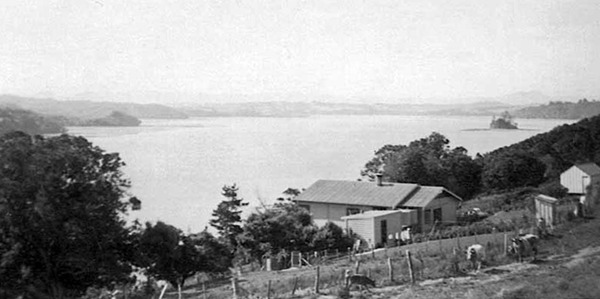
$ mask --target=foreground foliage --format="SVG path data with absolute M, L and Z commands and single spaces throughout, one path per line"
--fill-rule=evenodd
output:
M 120 168 L 124 165 L 118 154 L 106 153 L 83 138 L 64 135 L 50 138 L 34 137 L 17 131 L 0 137 L 0 280 L 3 288 L 9 288 L 32 294 L 48 294 L 53 298 L 62 298 L 82 295 L 89 286 L 107 286 L 114 282 L 127 282 L 133 258 L 133 246 L 132 231 L 122 218 L 130 207 L 126 190 L 130 185 L 128 180 L 124 179 Z

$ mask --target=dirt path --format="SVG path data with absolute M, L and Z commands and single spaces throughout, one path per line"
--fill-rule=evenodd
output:
M 482 298 L 491 288 L 508 290 L 522 288 L 526 283 L 526 278 L 540 275 L 549 274 L 558 267 L 572 268 L 591 259 L 600 258 L 600 246 L 595 247 L 587 247 L 570 256 L 558 255 L 550 256 L 531 262 L 515 263 L 483 269 L 477 273 L 469 273 L 465 276 L 422 281 L 413 287 L 406 285 L 376 288 L 368 292 L 350 291 L 352 298 L 395 298 L 399 299 L 410 298 Z M 335 294 L 317 296 L 320 299 L 328 299 L 341 298 Z

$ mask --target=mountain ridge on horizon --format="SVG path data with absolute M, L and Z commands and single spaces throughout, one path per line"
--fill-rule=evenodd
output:
M 576 101 L 582 97 L 572 96 L 549 96 L 541 92 L 533 90 L 534 91 L 522 91 L 496 96 L 435 97 L 403 97 L 381 96 L 347 96 L 324 94 L 311 94 L 296 92 L 288 93 L 224 94 L 173 92 L 151 91 L 123 92 L 86 92 L 60 97 L 52 97 L 61 101 L 68 100 L 86 100 L 98 102 L 121 102 L 143 104 L 158 104 L 175 107 L 203 104 L 239 103 L 280 101 L 285 102 L 306 102 L 321 101 L 344 104 L 399 104 L 422 105 L 440 105 L 475 104 L 481 102 L 500 102 L 505 104 L 518 105 L 543 104 L 552 101 Z
M 0 95 L 0 105 L 15 105 L 41 114 L 48 115 L 76 116 L 82 118 L 94 118 L 105 117 L 116 111 L 122 112 L 138 118 L 181 119 L 189 117 L 304 117 L 312 115 L 436 115 L 491 116 L 496 115 L 504 111 L 516 111 L 523 108 L 543 104 L 538 102 L 550 103 L 553 99 L 539 92 L 522 92 L 500 98 L 469 98 L 472 102 L 464 103 L 460 101 L 445 101 L 445 103 L 412 103 L 372 102 L 367 103 L 359 102 L 334 102 L 329 98 L 305 98 L 305 101 L 276 98 L 262 99 L 263 101 L 232 102 L 231 95 L 223 95 L 228 101 L 199 102 L 172 104 L 121 102 L 115 102 L 95 99 L 94 97 L 76 100 L 72 99 L 33 98 L 10 95 Z M 246 101 L 260 95 L 245 96 Z M 165 97 L 166 93 L 158 94 Z M 343 98 L 332 97 L 338 100 Z

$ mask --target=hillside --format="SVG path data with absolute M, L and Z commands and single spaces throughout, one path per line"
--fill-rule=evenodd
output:
M 381 103 L 367 104 L 313 101 L 309 102 L 295 102 L 272 101 L 266 102 L 228 103 L 224 104 L 220 103 L 199 104 L 189 105 L 178 109 L 189 115 L 198 117 L 213 116 L 235 116 L 258 117 L 299 117 L 315 115 L 489 115 L 512 108 L 512 106 L 496 102 L 483 102 L 464 104 L 415 104 L 403 103 L 399 104 Z
M 103 117 L 94 119 L 84 120 L 72 118 L 67 121 L 69 126 L 96 126 L 113 127 L 117 126 L 121 127 L 128 126 L 138 126 L 142 123 L 138 118 L 118 111 L 113 111 L 110 115 Z
M 524 118 L 537 118 L 560 119 L 580 119 L 594 116 L 600 114 L 600 102 L 595 100 L 589 101 L 587 99 L 583 99 L 576 102 L 549 102 L 549 104 L 524 108 L 515 110 L 513 114 L 517 117 Z
M 106 117 L 117 111 L 139 118 L 147 118 L 180 119 L 187 118 L 186 114 L 171 107 L 155 104 L 114 103 L 110 102 L 74 101 L 60 101 L 48 98 L 44 99 L 22 97 L 10 95 L 0 95 L 0 106 L 18 107 L 22 109 L 30 110 L 39 114 L 50 116 L 63 116 L 69 118 L 76 118 L 84 120 L 98 119 Z
M 530 154 L 542 162 L 546 165 L 546 174 L 547 180 L 557 179 L 562 172 L 575 163 L 586 162 L 590 162 L 600 163 L 600 115 L 592 117 L 586 118 L 574 124 L 567 124 L 557 127 L 550 131 L 545 133 L 539 134 L 520 142 L 512 145 L 500 148 L 485 155 L 484 159 L 492 159 L 500 156 L 506 153 L 517 152 L 522 152 Z
M 64 119 L 49 117 L 45 117 L 30 111 L 20 109 L 6 108 L 4 109 L 0 109 L 0 135 L 13 131 L 22 131 L 30 135 L 49 134 L 57 134 L 66 132 L 64 125 Z

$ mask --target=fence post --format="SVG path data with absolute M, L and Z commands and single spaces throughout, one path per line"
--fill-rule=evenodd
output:
M 267 294 L 267 299 L 270 299 L 271 287 L 271 280 L 268 281 Z
M 203 280 L 202 284 L 203 298 L 206 299 L 207 299 L 206 286 L 205 282 Z
M 361 260 L 357 260 L 355 266 L 355 272 L 353 273 L 357 274 L 359 273 L 360 261 Z
M 296 276 L 294 277 L 294 281 L 293 288 L 291 294 L 293 296 L 297 288 L 298 282 L 298 276 Z
M 375 248 L 373 245 L 371 253 L 372 257 L 372 259 L 375 259 Z
M 235 299 L 237 299 L 238 292 L 237 281 L 237 277 L 233 276 L 231 279 L 232 283 L 232 288 L 233 294 L 232 298 Z
M 411 257 L 411 253 L 408 249 L 406 252 L 407 260 L 409 271 L 409 272 L 411 279 L 411 283 L 413 284 L 415 283 L 415 279 L 414 274 L 412 261 Z
M 502 249 L 505 256 L 507 255 L 508 248 L 507 246 L 508 238 L 506 233 L 504 233 L 504 245 L 503 249 Z
M 393 272 L 392 261 L 390 257 L 389 256 L 387 260 L 388 262 L 388 274 L 390 282 L 392 282 L 394 281 L 393 276 Z
M 320 272 L 320 268 L 318 265 L 316 268 L 316 275 L 315 279 L 314 290 L 315 294 L 318 294 L 319 292 L 319 286 Z

